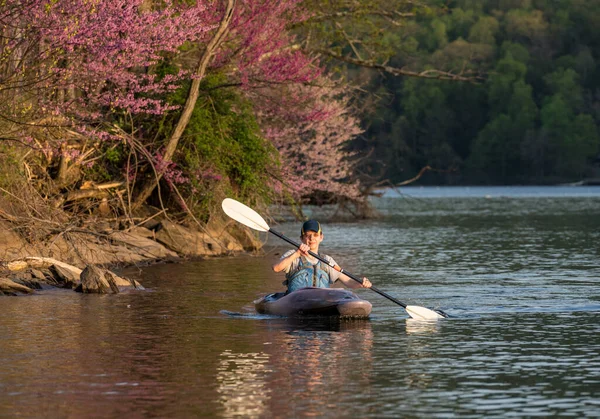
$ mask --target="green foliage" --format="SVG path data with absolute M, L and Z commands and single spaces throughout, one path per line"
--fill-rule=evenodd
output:
M 429 48 L 433 50 L 437 49 L 441 49 L 445 47 L 448 43 L 448 39 L 446 29 L 446 24 L 442 21 L 437 19 L 432 21 L 431 26 L 431 32 L 432 36 L 429 39 Z
M 110 148 L 106 150 L 104 154 L 104 158 L 109 162 L 113 164 L 120 163 L 123 156 L 122 155 L 122 150 L 120 149 L 114 148 Z
M 583 102 L 582 90 L 578 80 L 579 78 L 577 74 L 574 70 L 569 68 L 570 69 L 560 69 L 545 76 L 544 80 L 549 88 L 549 94 L 553 96 L 558 95 L 568 104 L 570 109 L 577 110 L 582 108 Z
M 346 57 L 379 64 L 388 63 L 398 52 L 415 53 L 415 41 L 421 44 L 428 41 L 430 49 L 445 42 L 445 22 L 437 18 L 437 11 L 446 6 L 441 0 L 429 0 L 420 3 L 404 0 L 368 0 L 349 2 L 342 2 L 326 0 L 304 0 L 301 5 L 307 10 L 311 17 L 302 24 L 294 28 L 298 34 L 304 50 L 314 52 L 324 59 L 331 55 Z M 330 59 L 326 63 L 343 74 L 351 70 L 351 66 L 339 61 Z M 435 34 L 424 38 L 423 33 L 417 35 L 416 31 L 430 32 L 433 26 Z M 428 31 L 422 31 L 422 26 L 415 23 L 421 20 L 428 23 Z M 409 45 L 404 44 L 408 39 Z
M 233 88 L 221 87 L 226 79 L 219 75 L 211 75 L 204 80 L 201 87 L 203 93 L 194 110 L 190 121 L 182 137 L 175 162 L 189 182 L 184 182 L 179 188 L 185 192 L 193 207 L 201 214 L 221 197 L 219 193 L 237 197 L 247 202 L 269 202 L 272 192 L 270 187 L 273 174 L 277 173 L 279 166 L 277 153 L 273 145 L 262 137 L 251 107 Z M 181 103 L 187 93 L 184 88 L 171 98 L 174 103 Z M 169 121 L 164 121 L 161 131 L 169 133 Z
M 500 27 L 499 23 L 496 18 L 490 16 L 480 18 L 469 30 L 468 41 L 474 43 L 478 43 L 494 45 L 496 44 L 496 36 L 498 33 Z
M 600 141 L 596 124 L 590 115 L 582 114 L 575 114 L 573 110 L 561 95 L 557 94 L 550 99 L 540 111 L 541 116 L 542 130 L 548 138 L 547 146 L 550 160 L 558 175 L 570 178 L 580 176 L 586 171 L 587 160 L 594 156 L 599 150 Z
M 497 62 L 495 73 L 488 79 L 488 92 L 489 104 L 493 112 L 504 112 L 507 104 L 510 100 L 512 96 L 515 83 L 524 80 L 527 70 L 526 65 L 518 61 L 514 60 L 511 54 L 507 53 L 506 57 Z
M 508 41 L 503 41 L 500 48 L 500 53 L 501 57 L 510 57 L 515 60 L 524 64 L 527 64 L 530 60 L 530 55 L 527 49 L 523 45 L 515 43 Z
M 465 39 L 468 35 L 477 19 L 476 14 L 473 10 L 467 9 L 465 10 L 459 7 L 452 10 L 453 13 L 443 16 L 444 21 L 446 21 L 448 26 L 448 35 L 455 39 L 460 37 Z
M 521 41 L 530 43 L 543 42 L 543 38 L 548 34 L 548 23 L 541 10 L 534 10 L 530 11 L 522 9 L 513 9 L 508 11 L 505 18 L 506 32 L 509 40 L 517 42 Z
M 583 177 L 600 177 L 600 167 L 597 162 L 600 149 L 598 126 L 600 121 L 599 70 L 596 63 L 600 57 L 596 31 L 600 24 L 600 11 L 583 0 L 546 1 L 500 0 L 488 1 L 454 0 L 442 14 L 420 15 L 411 29 L 412 38 L 418 41 L 411 60 L 398 51 L 392 62 L 400 66 L 419 63 L 422 69 L 489 69 L 486 82 L 478 85 L 447 82 L 428 82 L 416 79 L 387 79 L 376 85 L 381 97 L 392 97 L 391 105 L 386 101 L 367 121 L 367 136 L 374 136 L 373 167 L 386 167 L 384 176 L 395 181 L 403 181 L 428 164 L 444 170 L 459 165 L 461 176 L 453 179 L 469 183 L 553 182 L 578 180 Z M 422 180 L 434 182 L 449 181 L 440 177 L 428 176 Z
M 474 144 L 472 156 L 468 163 L 469 168 L 476 171 L 489 172 L 501 177 L 506 177 L 510 175 L 510 170 L 518 164 L 519 155 L 518 150 L 514 148 L 511 139 L 514 138 L 512 134 L 512 120 L 507 114 L 500 114 L 496 118 L 489 122 L 479 134 Z M 492 177 L 489 180 L 493 182 L 498 180 Z

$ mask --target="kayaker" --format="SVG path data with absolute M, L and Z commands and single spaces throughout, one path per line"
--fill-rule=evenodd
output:
M 302 242 L 298 249 L 292 249 L 283 254 L 280 260 L 272 266 L 275 272 L 285 272 L 286 278 L 283 284 L 287 286 L 287 292 L 289 293 L 300 288 L 309 287 L 328 288 L 339 279 L 347 288 L 370 288 L 373 284 L 365 277 L 362 284 L 361 284 L 310 255 L 308 250 L 318 254 L 320 244 L 324 238 L 320 223 L 315 220 L 308 220 L 302 225 L 300 238 Z M 335 266 L 339 265 L 328 255 L 320 255 Z

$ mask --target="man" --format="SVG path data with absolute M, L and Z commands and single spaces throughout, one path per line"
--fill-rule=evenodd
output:
M 318 254 L 319 246 L 324 238 L 319 221 L 314 220 L 308 220 L 303 224 L 300 237 L 302 242 L 298 249 L 287 251 L 278 262 L 273 265 L 274 272 L 285 272 L 286 276 L 287 294 L 301 288 L 308 287 L 327 288 L 339 279 L 347 288 L 370 288 L 373 284 L 365 277 L 362 284 L 339 272 L 330 266 L 311 256 L 308 252 L 311 251 Z M 335 266 L 338 264 L 329 256 L 325 255 L 320 255 Z

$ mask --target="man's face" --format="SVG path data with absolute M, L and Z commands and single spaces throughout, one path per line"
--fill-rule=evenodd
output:
M 323 234 L 312 231 L 308 231 L 303 235 L 301 236 L 302 242 L 308 245 L 309 245 L 310 249 L 314 251 L 318 249 L 320 243 L 322 242 L 323 238 Z

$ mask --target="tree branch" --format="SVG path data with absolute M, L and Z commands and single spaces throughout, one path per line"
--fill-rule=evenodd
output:
M 186 102 L 176 126 L 167 144 L 162 160 L 165 162 L 171 162 L 179 141 L 190 120 L 199 95 L 200 83 L 204 78 L 208 65 L 213 57 L 215 52 L 223 41 L 233 15 L 233 9 L 235 4 L 235 0 L 227 0 L 226 9 L 218 29 L 213 38 L 209 42 L 198 63 Z M 162 175 L 160 173 L 145 184 L 136 198 L 133 203 L 132 208 L 137 209 L 145 202 L 157 185 Z
M 395 20 L 399 18 L 405 19 L 406 18 L 412 18 L 416 16 L 416 13 L 408 12 L 373 10 L 363 10 L 353 9 L 351 10 L 343 11 L 324 14 L 320 14 L 310 18 L 305 22 L 312 23 L 318 23 L 328 21 L 337 21 L 342 18 L 371 15 L 372 16 L 383 17 L 395 26 L 399 26 L 402 24 Z
M 430 69 L 418 72 L 376 63 L 368 60 L 362 60 L 340 55 L 330 50 L 317 49 L 313 51 L 341 61 L 362 67 L 375 69 L 397 76 L 404 76 L 420 78 L 446 80 L 462 81 L 474 83 L 477 83 L 484 78 L 469 71 L 462 69 L 460 73 L 455 73 L 434 69 Z

